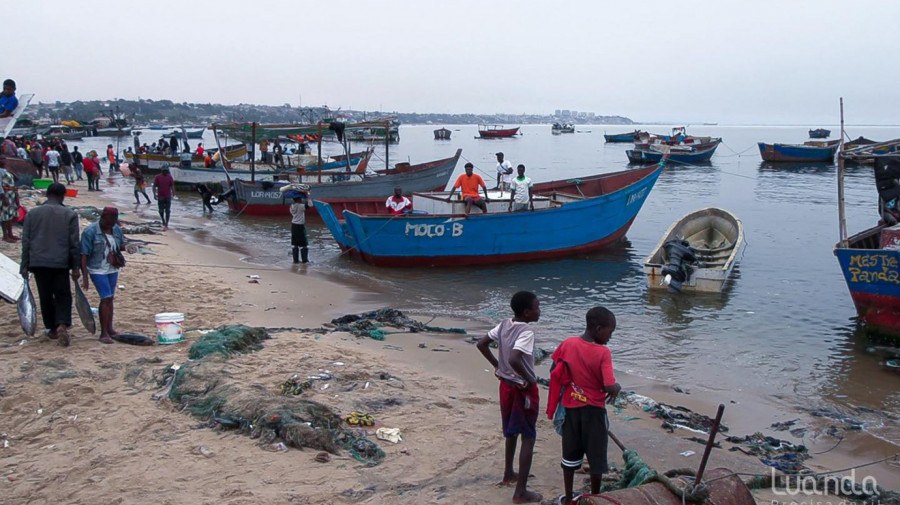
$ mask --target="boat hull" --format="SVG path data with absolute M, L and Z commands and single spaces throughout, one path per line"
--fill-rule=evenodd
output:
M 482 138 L 506 138 L 513 137 L 518 134 L 520 127 L 505 129 L 483 130 L 479 130 L 479 136 Z
M 814 129 L 808 131 L 809 138 L 816 139 L 825 139 L 829 137 L 832 131 L 825 129 Z
M 104 137 L 123 137 L 130 136 L 132 132 L 132 128 L 98 128 L 93 136 Z
M 837 143 L 833 145 L 820 147 L 814 146 L 782 144 L 768 144 L 759 142 L 758 147 L 763 160 L 769 162 L 832 162 L 839 147 Z
M 882 248 L 878 245 L 883 227 L 875 227 L 850 238 L 848 247 L 835 246 L 834 253 L 839 263 L 860 321 L 868 329 L 895 337 L 900 337 L 900 261 L 900 250 Z
M 635 182 L 629 171 L 605 175 L 613 191 L 599 196 L 572 200 L 559 206 L 532 211 L 479 214 L 477 210 L 470 216 L 454 215 L 364 216 L 344 210 L 342 224 L 329 204 L 319 201 L 314 202 L 321 217 L 340 246 L 352 255 L 377 266 L 400 267 L 483 265 L 521 261 L 543 260 L 588 253 L 601 249 L 622 239 L 631 225 L 661 172 L 661 168 L 656 167 Z
M 180 155 L 172 156 L 155 153 L 143 153 L 145 154 L 133 155 L 129 162 L 133 164 L 137 164 L 146 174 L 154 175 L 160 172 L 162 168 L 166 167 L 170 168 L 180 166 L 181 162 Z M 248 156 L 248 151 L 246 145 L 239 144 L 224 147 L 227 158 L 231 161 L 239 161 L 246 160 Z M 204 168 L 204 157 L 195 155 L 191 156 L 191 168 Z
M 39 177 L 37 169 L 31 160 L 23 159 L 16 157 L 10 157 L 0 156 L 0 167 L 10 172 L 14 177 L 17 186 L 31 186 L 34 179 Z
M 630 133 L 614 134 L 604 134 L 605 142 L 610 143 L 634 143 L 637 139 L 637 134 L 634 132 L 628 132 Z
M 689 164 L 694 164 L 709 163 L 717 148 L 719 142 L 715 142 L 711 147 L 701 148 L 691 152 L 671 151 L 669 155 L 668 161 L 672 163 Z M 651 164 L 661 162 L 664 154 L 659 151 L 651 149 L 635 149 L 625 151 L 630 164 Z
M 652 252 L 644 261 L 643 270 L 646 276 L 649 289 L 667 289 L 662 271 L 666 264 L 664 247 L 667 242 L 676 238 L 684 238 L 696 246 L 692 238 L 696 237 L 698 241 L 711 236 L 719 236 L 727 238 L 732 244 L 731 248 L 706 255 L 705 260 L 715 259 L 716 267 L 699 267 L 693 268 L 690 275 L 682 284 L 680 292 L 722 292 L 731 276 L 745 245 L 742 222 L 729 212 L 718 208 L 705 208 L 687 214 L 671 225 Z
M 208 184 L 225 185 L 229 178 L 234 179 L 251 180 L 252 171 L 247 168 L 247 162 L 239 165 L 233 165 L 227 172 L 222 168 L 184 168 L 176 166 L 170 167 L 171 173 L 176 182 L 176 187 L 182 189 L 186 186 L 192 186 L 203 183 Z M 260 181 L 273 180 L 280 176 L 292 175 L 297 176 L 296 171 L 292 167 L 288 167 L 284 170 L 273 170 L 273 165 L 265 164 L 259 164 L 255 169 L 255 174 L 254 178 Z M 326 179 L 336 175 L 343 176 L 348 166 L 347 162 L 330 162 L 322 165 L 323 175 Z M 351 158 L 349 164 L 350 172 L 355 173 L 363 158 Z M 319 176 L 307 174 L 299 177 L 303 178 L 300 182 L 315 184 Z M 324 172 L 329 169 L 333 172 Z
M 342 210 L 370 210 L 387 213 L 384 202 L 393 192 L 395 187 L 400 186 L 406 195 L 416 192 L 441 191 L 446 187 L 461 155 L 460 148 L 453 157 L 413 166 L 374 177 L 368 177 L 362 181 L 345 181 L 326 183 L 307 182 L 311 189 L 310 194 L 315 199 L 331 203 Z M 235 193 L 235 197 L 228 200 L 232 210 L 248 215 L 267 216 L 282 216 L 289 215 L 290 199 L 285 197 L 279 188 L 287 183 L 258 182 L 253 183 L 235 178 L 232 183 Z

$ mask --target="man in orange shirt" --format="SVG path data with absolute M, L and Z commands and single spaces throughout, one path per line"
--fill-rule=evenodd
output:
M 486 203 L 489 202 L 489 199 L 485 183 L 481 176 L 473 173 L 474 165 L 470 162 L 465 164 L 465 174 L 460 175 L 454 184 L 447 201 L 450 202 L 456 189 L 461 187 L 461 195 L 466 204 L 465 213 L 468 216 L 473 205 L 481 209 L 483 213 L 487 213 Z M 482 189 L 484 194 L 484 199 L 482 200 L 478 193 L 479 185 Z

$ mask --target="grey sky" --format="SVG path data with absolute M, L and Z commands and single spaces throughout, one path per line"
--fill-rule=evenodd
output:
M 848 123 L 898 124 L 900 105 L 900 67 L 895 63 L 900 37 L 891 20 L 900 18 L 900 1 L 748 1 L 468 1 L 348 1 L 128 0 L 4 0 L 2 73 L 17 80 L 19 93 L 34 92 L 38 101 L 136 97 L 194 102 L 283 104 L 308 105 L 409 112 L 548 113 L 562 108 L 628 116 L 637 121 L 666 120 L 731 123 L 834 124 L 838 121 L 838 96 L 844 96 Z

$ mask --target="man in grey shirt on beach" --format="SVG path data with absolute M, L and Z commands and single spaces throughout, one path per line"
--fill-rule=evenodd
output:
M 76 282 L 80 277 L 80 246 L 78 217 L 73 210 L 63 205 L 66 189 L 62 183 L 52 183 L 46 191 L 47 201 L 27 213 L 23 229 L 20 273 L 27 281 L 29 272 L 33 273 L 38 292 L 42 317 L 49 339 L 59 339 L 60 346 L 68 346 L 70 342 L 68 329 L 71 325 L 72 297 L 69 276 Z

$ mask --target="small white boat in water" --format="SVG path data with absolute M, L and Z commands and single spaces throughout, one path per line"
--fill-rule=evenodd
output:
M 744 247 L 744 235 L 742 222 L 728 211 L 717 208 L 705 208 L 689 213 L 671 225 L 656 247 L 644 262 L 644 270 L 649 288 L 683 292 L 721 292 L 730 276 Z

